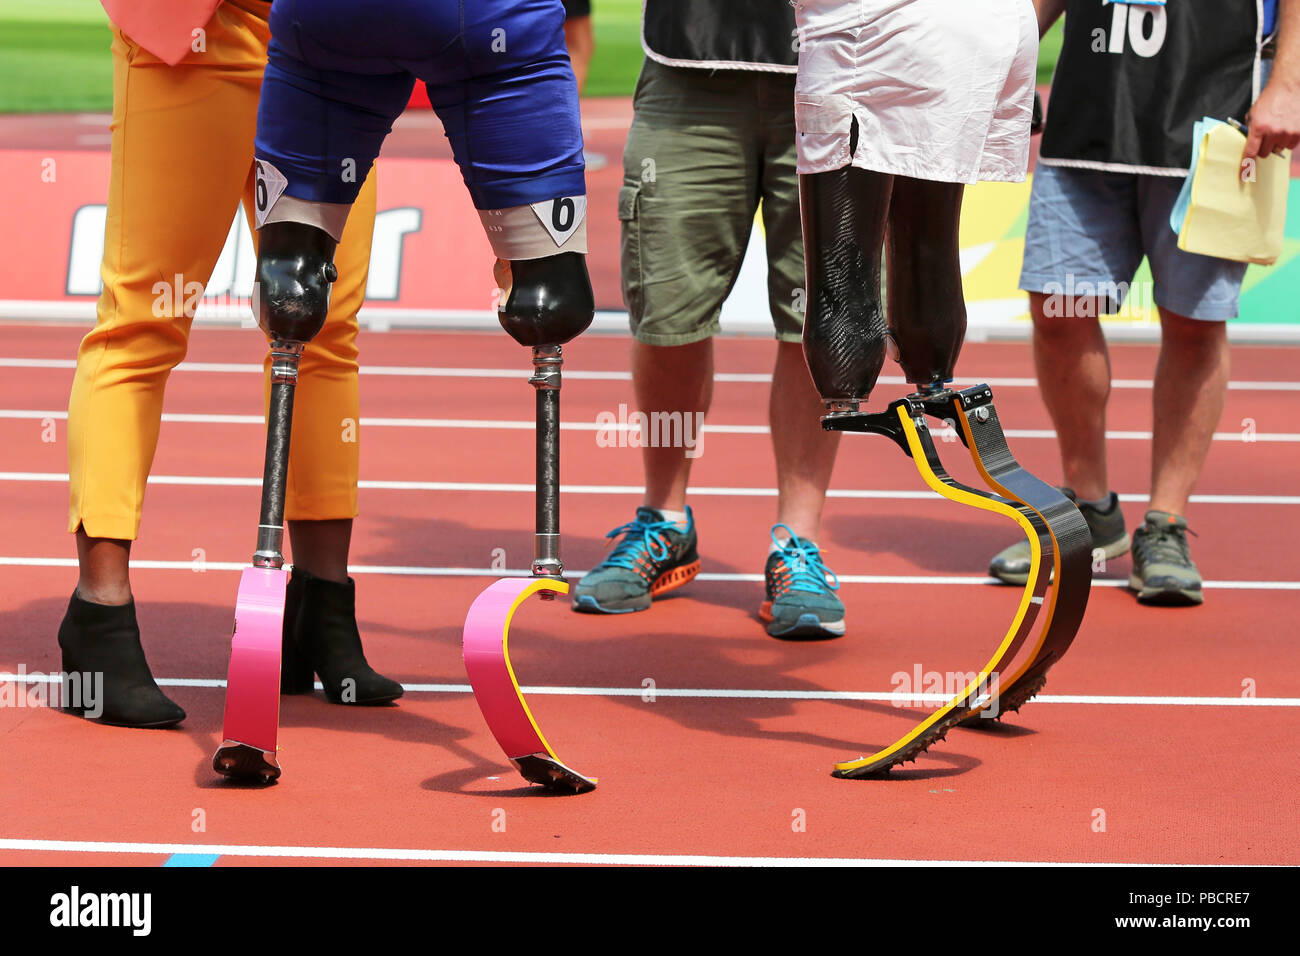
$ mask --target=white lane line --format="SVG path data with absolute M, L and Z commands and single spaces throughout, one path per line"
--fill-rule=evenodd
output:
M 529 483 L 453 482 L 386 480 L 361 480 L 357 485 L 365 490 L 518 493 L 534 494 L 535 486 Z M 251 477 L 150 475 L 148 485 L 218 487 L 260 487 L 262 479 Z M 942 500 L 938 494 L 930 490 L 846 489 L 829 489 L 827 498 L 875 500 Z M 1300 495 L 1193 494 L 1189 501 L 1195 504 L 1231 504 L 1300 505 Z M 693 497 L 776 497 L 777 489 L 769 487 L 728 487 L 701 486 L 689 488 Z M 561 484 L 560 491 L 565 494 L 592 495 L 643 495 L 644 486 L 624 485 L 577 485 Z M 0 481 L 44 483 L 60 483 L 69 481 L 67 473 L 19 472 L 0 472 Z M 1150 500 L 1147 495 L 1126 493 L 1119 495 L 1121 502 L 1141 503 Z
M 403 848 L 158 843 L 0 838 L 0 851 L 28 851 L 165 855 L 198 854 L 215 856 L 425 862 L 517 863 L 648 866 L 816 867 L 905 867 L 912 868 L 966 866 L 1042 867 L 1216 866 L 1220 864 L 1136 863 L 991 860 L 929 860 L 835 857 L 782 857 L 552 852 L 451 850 Z
M 459 419 L 396 417 L 361 417 L 362 426 L 385 427 L 533 431 L 535 422 L 527 420 Z M 200 413 L 163 413 L 161 421 L 175 423 L 264 425 L 264 419 L 259 415 L 247 415 Z M 1244 432 L 1217 432 L 1212 436 L 1215 441 L 1249 444 L 1260 443 L 1300 443 L 1300 433 Z M 561 422 L 561 430 L 610 433 L 638 431 L 628 422 L 601 423 L 594 420 Z M 68 412 L 56 410 L 0 409 L 0 419 L 23 420 L 66 420 Z M 702 433 L 724 434 L 767 435 L 770 431 L 767 425 L 705 424 Z M 1005 437 L 1013 439 L 1055 439 L 1057 434 L 1051 429 L 1004 429 Z M 1150 431 L 1113 430 L 1105 432 L 1108 439 L 1149 441 L 1153 437 Z M 943 430 L 936 430 L 937 434 L 944 438 Z
M 227 424 L 264 424 L 265 420 L 261 415 L 220 414 L 202 413 L 191 414 L 185 413 L 164 413 L 161 421 L 178 423 Z M 42 420 L 49 419 L 57 421 L 67 420 L 68 415 L 67 411 L 15 409 L 0 409 L 0 419 L 25 420 Z
M 534 431 L 535 422 L 523 420 L 455 419 L 399 417 L 362 417 L 359 422 L 362 426 L 443 429 L 503 430 Z M 264 425 L 265 420 L 261 415 L 196 413 L 162 413 L 161 420 L 166 423 Z M 603 424 L 593 421 L 561 422 L 561 431 L 609 432 L 630 432 L 638 430 L 628 422 Z M 23 420 L 66 420 L 68 412 L 52 410 L 0 409 L 0 419 Z M 769 427 L 756 425 L 706 425 L 702 431 L 718 434 L 769 434 Z
M 349 565 L 349 574 L 401 576 L 501 578 L 530 576 L 528 569 L 508 570 L 485 568 L 418 566 Z M 837 574 L 838 581 L 848 584 L 952 586 L 1003 585 L 992 577 L 969 575 L 899 575 Z M 215 571 L 241 571 L 250 566 L 246 563 L 236 562 L 131 559 L 131 567 L 140 570 L 169 570 L 198 572 Z M 1270 580 L 1210 580 L 1202 582 L 1204 588 L 1214 590 L 1261 590 L 1300 591 L 1300 581 Z M 78 560 L 68 557 L 0 556 L 0 566 L 76 568 Z M 762 583 L 765 575 L 754 573 L 706 573 L 698 574 L 694 580 L 733 583 Z M 1091 585 L 1096 588 L 1127 588 L 1127 580 L 1094 578 Z M 588 571 L 566 568 L 566 575 L 576 579 Z
M 527 374 L 519 369 L 457 367 L 380 366 L 361 365 L 361 374 L 380 376 L 454 378 L 526 379 Z M 187 361 L 177 366 L 175 371 L 185 372 L 262 374 L 264 368 L 260 364 L 191 362 Z M 76 362 L 72 359 L 52 359 L 0 357 L 0 367 L 66 369 L 75 369 Z M 566 369 L 562 373 L 567 380 L 631 381 L 631 371 Z M 1230 381 L 1228 390 L 1259 391 L 1300 391 L 1300 381 Z M 956 385 L 960 388 L 980 384 L 987 384 L 996 388 L 1037 388 L 1037 379 L 1030 377 L 994 377 L 975 380 L 963 380 Z M 715 373 L 714 380 L 720 383 L 770 383 L 770 373 L 721 373 Z M 1143 379 L 1114 379 L 1110 385 L 1115 389 L 1152 389 L 1153 381 Z M 885 376 L 878 378 L 879 385 L 902 386 L 908 384 L 903 376 Z
M 866 692 L 815 690 L 771 690 L 735 688 L 669 688 L 656 686 L 653 693 L 656 697 L 694 699 L 752 699 L 889 702 L 905 705 L 942 704 L 950 700 L 951 694 L 920 692 Z M 1035 702 L 1058 704 L 1132 706 L 1300 707 L 1300 698 L 1276 698 L 1126 695 L 1066 695 L 1044 694 L 1034 698 Z M 531 696 L 641 698 L 648 693 L 645 687 L 600 687 L 539 685 L 521 687 L 522 692 Z M 439 684 L 403 683 L 403 689 L 408 693 L 463 694 L 473 693 L 469 684 Z M 0 683 L 33 684 L 53 684 L 61 679 L 59 674 L 0 672 Z M 226 680 L 190 678 L 155 678 L 160 686 L 221 689 L 226 686 Z M 322 688 L 321 682 L 315 681 L 315 688 Z
M 362 365 L 359 372 L 366 375 L 393 377 L 473 378 L 527 380 L 528 373 L 521 369 L 454 367 L 386 366 Z M 173 371 L 222 374 L 263 374 L 263 365 L 253 363 L 223 363 L 186 361 L 177 366 Z M 10 358 L 0 356 L 0 367 L 58 369 L 75 370 L 76 360 L 67 359 Z M 562 373 L 567 380 L 631 381 L 631 373 L 627 371 L 614 371 L 567 369 Z M 766 373 L 716 373 L 715 381 L 734 383 L 740 382 L 766 383 L 771 381 L 771 375 Z M 906 384 L 900 376 L 897 384 Z

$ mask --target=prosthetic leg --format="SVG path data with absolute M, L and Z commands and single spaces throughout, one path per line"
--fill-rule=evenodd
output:
M 585 266 L 587 204 L 578 95 L 563 41 L 561 9 L 556 5 L 482 0 L 474 5 L 393 0 L 362 6 L 342 0 L 274 5 L 269 20 L 273 38 L 263 79 L 256 141 L 258 225 L 294 222 L 340 239 L 348 211 L 417 78 L 424 81 L 506 281 L 500 320 L 517 341 L 533 349 L 538 415 L 538 528 L 533 582 L 499 581 L 471 607 L 465 629 L 466 662 L 481 706 L 498 739 L 529 778 L 570 790 L 590 789 L 593 782 L 564 768 L 541 737 L 524 704 L 507 657 L 506 636 L 513 610 L 530 594 L 564 592 L 558 551 L 558 399 L 562 345 L 590 325 L 595 310 Z M 274 339 L 288 337 L 274 322 L 295 314 L 280 312 L 273 301 L 267 311 Z M 322 263 L 299 259 L 299 270 L 310 272 Z M 279 512 L 268 519 L 279 528 Z
M 879 751 L 835 765 L 836 777 L 874 777 L 923 753 L 957 724 L 1016 710 L 1042 689 L 1048 668 L 1068 650 L 1084 614 L 1091 582 L 1091 537 L 1081 514 L 1063 494 L 1022 469 L 1008 450 L 987 384 L 957 392 L 948 387 L 966 329 L 957 240 L 962 187 L 848 168 L 800 177 L 809 288 L 804 347 L 810 371 L 829 411 L 822 423 L 827 430 L 875 433 L 890 437 L 912 458 L 926 484 L 949 500 L 1003 515 L 1021 526 L 1031 544 L 1031 571 L 1010 627 L 977 678 L 903 737 Z M 991 493 L 958 483 L 944 471 L 926 422 L 927 415 L 952 422 Z M 877 414 L 860 411 L 875 384 L 887 352 L 894 356 L 917 391 Z M 889 322 L 880 305 L 880 257 L 887 238 Z M 1008 670 L 1027 644 L 1019 664 Z
M 260 326 L 269 339 L 272 356 L 272 383 L 257 543 L 251 566 L 243 572 L 238 594 L 224 714 L 223 741 L 213 757 L 213 768 L 222 775 L 271 783 L 281 775 L 277 752 L 284 604 L 288 578 L 282 553 L 285 494 L 295 387 L 302 350 L 324 325 L 329 303 L 329 286 L 338 276 L 332 261 L 336 242 L 327 232 L 300 222 L 275 222 L 264 225 L 259 232 L 256 309 Z
M 516 609 L 533 593 L 548 601 L 568 591 L 559 552 L 559 394 L 561 385 L 562 345 L 586 329 L 594 315 L 594 301 L 583 255 L 572 252 L 509 263 L 510 284 L 497 317 L 514 340 L 531 348 L 534 372 L 529 381 L 536 390 L 536 519 L 535 550 L 531 578 L 509 578 L 496 581 L 480 594 L 467 613 L 463 633 L 463 658 L 478 705 L 496 740 L 524 779 L 559 792 L 582 793 L 595 789 L 597 780 L 578 773 L 560 761 L 538 727 L 521 692 L 508 655 L 508 630 Z

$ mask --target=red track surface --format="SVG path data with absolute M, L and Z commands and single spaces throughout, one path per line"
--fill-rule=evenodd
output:
M 1201 609 L 1144 609 L 1122 587 L 1097 587 L 1074 650 L 1051 674 L 1046 694 L 1198 698 L 1184 705 L 1034 702 L 1000 729 L 953 732 L 946 742 L 885 782 L 832 780 L 831 764 L 891 742 L 919 714 L 885 702 L 665 696 L 666 688 L 891 692 L 896 672 L 977 670 L 1002 636 L 1020 592 L 981 584 L 990 555 L 1015 537 L 1007 524 L 938 499 L 832 498 L 821 544 L 840 575 L 949 576 L 964 583 L 845 583 L 849 635 L 835 642 L 790 645 L 767 638 L 756 619 L 761 583 L 702 579 L 645 613 L 610 618 L 571 614 L 564 603 L 529 602 L 512 632 L 515 668 L 525 686 L 627 688 L 630 695 L 531 694 L 529 704 L 563 760 L 602 781 L 590 796 L 554 799 L 526 786 L 502 757 L 467 692 L 412 690 L 395 708 L 348 710 L 314 697 L 283 700 L 280 784 L 265 790 L 240 789 L 214 776 L 208 763 L 221 733 L 222 689 L 167 686 L 190 716 L 178 731 L 144 732 L 98 726 L 46 709 L 0 707 L 0 863 L 161 863 L 170 852 L 105 854 L 5 848 L 20 840 L 498 852 L 1246 864 L 1299 862 L 1293 748 L 1300 730 L 1300 671 L 1294 649 L 1297 587 L 1209 587 Z M 133 559 L 185 565 L 133 573 L 146 647 L 158 678 L 225 678 L 237 572 L 188 569 L 198 548 L 209 562 L 247 562 L 257 513 L 257 487 L 153 484 Z M 354 540 L 353 565 L 487 569 L 498 547 L 514 569 L 531 557 L 531 493 L 365 488 Z M 363 417 L 530 421 L 526 354 L 499 334 L 381 333 L 364 337 L 364 365 L 518 369 L 518 379 L 362 375 Z M 359 615 L 372 664 L 408 684 L 464 685 L 458 633 L 468 604 L 495 574 L 477 576 L 358 574 Z M 362 480 L 532 483 L 529 429 L 363 426 Z M 47 443 L 41 418 L 0 414 L 6 531 L 0 557 L 71 559 L 64 480 L 13 480 L 12 473 L 65 473 L 64 420 Z M 1295 431 L 1300 390 L 1232 390 L 1220 430 L 1239 433 L 1248 418 L 1263 441 L 1217 441 L 1197 494 L 1293 495 L 1297 443 L 1272 437 Z M 1300 505 L 1247 502 L 1193 504 L 1194 554 L 1208 582 L 1284 582 L 1296 576 L 1284 546 L 1300 533 Z M 55 635 L 76 572 L 13 562 L 0 568 L 0 670 L 58 671 Z M 705 574 L 760 574 L 776 503 L 771 496 L 695 494 Z M 154 476 L 256 477 L 261 458 L 260 423 L 165 423 Z M 693 477 L 698 488 L 771 488 L 776 483 L 766 434 L 708 434 Z M 169 382 L 168 413 L 259 416 L 261 384 L 251 373 L 181 370 Z M 604 531 L 628 519 L 639 497 L 631 492 L 564 495 L 565 563 L 584 570 L 600 559 Z M 834 489 L 922 491 L 908 461 L 887 441 L 852 435 L 843 443 Z M 639 451 L 598 447 L 595 431 L 564 432 L 562 477 L 567 485 L 640 486 Z M 6 367 L 0 380 L 0 409 L 63 414 L 71 369 Z M 630 382 L 568 377 L 563 396 L 564 421 L 583 424 L 632 400 Z M 0 358 L 72 359 L 81 329 L 6 326 Z M 190 350 L 192 362 L 258 363 L 264 345 L 257 331 L 200 329 Z M 1026 346 L 969 344 L 958 370 L 969 379 L 1032 375 Z M 711 425 L 764 425 L 767 384 L 719 383 Z M 1233 381 L 1274 381 L 1293 377 L 1297 350 L 1238 348 Z M 626 341 L 590 336 L 567 348 L 566 371 L 626 370 Z M 1035 388 L 995 387 L 1003 425 L 1018 430 L 1051 428 Z M 1146 491 L 1149 443 L 1119 439 L 1111 443 L 1113 482 L 1122 494 Z M 719 372 L 766 373 L 774 356 L 769 341 L 719 340 Z M 1109 427 L 1137 431 L 1150 428 L 1150 389 L 1117 389 Z M 1058 478 L 1053 442 L 1030 437 L 1010 439 L 1020 461 L 1050 480 Z M 1155 350 L 1131 345 L 1113 349 L 1116 379 L 1149 379 Z M 1248 679 L 1259 698 L 1285 698 L 1281 706 L 1223 706 L 1211 698 L 1239 698 Z M 217 865 L 304 860 L 249 851 Z M 955 443 L 946 456 L 955 475 L 970 473 Z M 1101 577 L 1126 581 L 1130 563 L 1120 558 Z M 652 703 L 638 696 L 648 677 L 660 692 Z M 1130 526 L 1141 520 L 1142 503 L 1125 504 Z M 806 833 L 791 828 L 797 809 L 806 814 Z M 881 386 L 880 405 L 904 388 Z

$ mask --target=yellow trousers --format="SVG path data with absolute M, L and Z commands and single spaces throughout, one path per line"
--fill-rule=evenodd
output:
M 205 29 L 203 48 L 171 68 L 115 29 L 111 174 L 97 326 L 81 342 L 69 409 L 70 532 L 82 527 L 89 536 L 133 540 L 138 534 L 146 482 L 158 441 L 164 390 L 170 372 L 186 355 L 194 298 L 184 292 L 191 281 L 207 285 L 241 197 L 246 213 L 254 208 L 253 154 L 259 91 L 269 43 L 268 2 L 229 0 L 219 6 Z M 373 173 L 354 206 L 335 258 L 339 274 L 325 327 L 304 350 L 295 407 L 286 508 L 288 520 L 355 518 L 359 459 L 356 316 L 365 294 L 376 199 Z M 248 473 L 261 466 L 265 437 L 250 430 L 234 471 Z M 159 296 L 156 283 L 174 284 L 182 276 L 176 295 Z

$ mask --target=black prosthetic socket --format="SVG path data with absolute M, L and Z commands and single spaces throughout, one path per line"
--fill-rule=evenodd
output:
M 510 261 L 512 287 L 507 300 L 498 312 L 499 321 L 507 333 L 523 346 L 562 345 L 586 330 L 594 317 L 594 298 L 586 265 L 586 256 L 572 251 L 537 259 Z
M 963 186 L 955 184 L 901 177 L 895 177 L 889 215 L 888 270 L 888 308 L 890 332 L 898 347 L 898 360 L 908 382 L 923 386 L 950 381 L 965 335 L 967 325 L 960 265 L 958 235 Z
M 259 325 L 270 339 L 303 343 L 310 342 L 323 326 L 328 312 L 331 284 L 338 276 L 332 260 L 337 243 L 327 232 L 314 226 L 297 222 L 270 222 L 258 231 L 257 296 L 255 305 Z
M 806 262 L 807 304 L 802 345 L 814 384 L 826 402 L 867 400 L 881 370 L 886 352 L 886 322 L 880 293 L 880 257 L 890 203 L 891 176 L 851 167 L 799 177 Z

